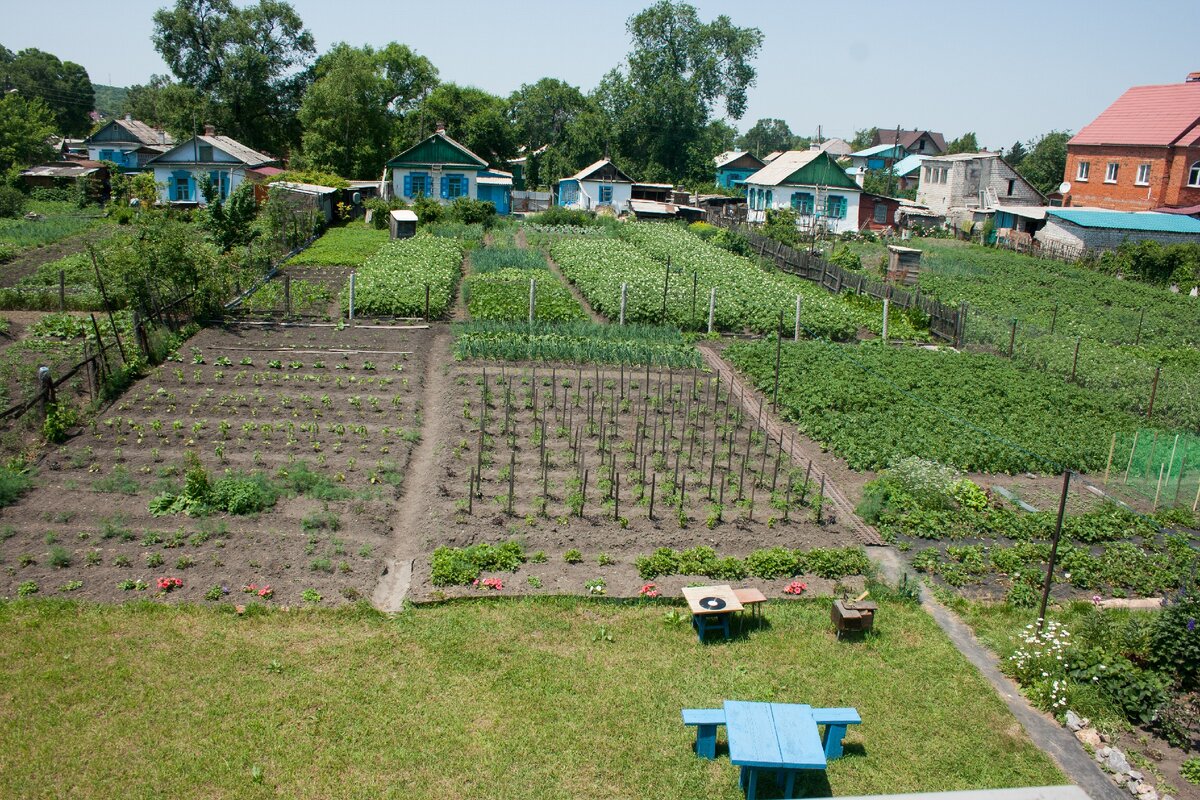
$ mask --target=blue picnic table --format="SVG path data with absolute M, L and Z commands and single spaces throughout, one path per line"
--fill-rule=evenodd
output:
M 684 724 L 697 727 L 696 754 L 706 758 L 715 758 L 716 726 L 726 725 L 731 763 L 741 767 L 740 782 L 748 800 L 755 800 L 760 772 L 773 771 L 784 785 L 784 798 L 793 798 L 797 773 L 802 770 L 825 769 L 827 761 L 842 756 L 842 740 L 847 725 L 862 723 L 858 712 L 851 708 L 813 709 L 810 705 L 733 701 L 724 701 L 722 709 L 683 709 Z M 820 734 L 818 725 L 825 725 L 824 735 Z

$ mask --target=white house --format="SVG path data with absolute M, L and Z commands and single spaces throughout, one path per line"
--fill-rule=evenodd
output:
M 140 121 L 132 119 L 131 115 L 127 115 L 122 119 L 114 119 L 84 140 L 89 160 L 98 161 L 110 161 L 127 170 L 140 170 L 152 159 L 171 149 L 175 143 L 173 138 L 163 130 L 154 128 Z
M 558 205 L 568 208 L 591 210 L 596 210 L 602 207 L 609 207 L 620 213 L 628 209 L 631 198 L 634 181 L 607 159 L 603 159 L 558 182 Z
M 937 213 L 945 215 L 951 220 L 970 219 L 974 212 L 992 209 L 1001 204 L 1025 206 L 1045 205 L 1046 198 L 1034 187 L 995 153 L 979 152 L 926 157 L 921 165 L 916 201 Z
M 276 159 L 245 146 L 230 137 L 216 135 L 212 126 L 206 126 L 204 135 L 195 136 L 147 162 L 147 166 L 153 169 L 161 202 L 205 205 L 199 186 L 202 175 L 208 175 L 214 186 L 219 187 L 220 197 L 225 199 L 246 179 L 248 170 L 277 163 Z
M 752 223 L 765 223 L 767 209 L 790 209 L 798 213 L 800 227 L 822 226 L 834 234 L 857 230 L 862 189 L 827 152 L 816 150 L 784 152 L 745 180 L 748 205 L 747 220 Z

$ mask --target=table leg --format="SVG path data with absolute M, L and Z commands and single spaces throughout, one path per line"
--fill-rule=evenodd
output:
M 795 797 L 795 786 L 796 770 L 787 770 L 786 773 L 784 795 L 785 800 L 789 800 Z
M 754 767 L 743 767 L 748 773 L 746 788 L 745 786 L 747 800 L 756 800 L 757 782 L 759 769 Z
M 724 638 L 727 640 L 731 638 L 730 623 L 730 619 L 731 614 L 728 613 L 720 615 L 723 628 Z
M 715 759 L 715 754 L 717 727 L 716 725 L 699 725 L 697 729 L 696 752 L 698 756 L 708 759 Z

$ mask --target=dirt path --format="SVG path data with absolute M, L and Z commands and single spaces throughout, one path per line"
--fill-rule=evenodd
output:
M 825 512 L 827 518 L 835 519 L 853 533 L 863 545 L 884 545 L 883 540 L 875 529 L 865 523 L 856 515 L 854 505 L 839 486 L 815 445 L 806 438 L 798 435 L 790 426 L 785 426 L 769 408 L 763 396 L 746 384 L 715 350 L 702 343 L 699 348 L 706 362 L 741 400 L 748 413 L 762 423 L 772 438 L 783 441 L 785 450 L 796 463 L 811 463 L 814 467 L 812 479 L 819 482 L 824 478 Z
M 465 284 L 466 278 L 471 272 L 471 256 L 469 252 L 464 259 L 461 268 L 461 274 L 457 285 L 455 302 L 451 314 L 451 319 L 456 322 L 468 321 L 468 309 L 465 297 Z
M 549 269 L 562 284 L 567 287 L 571 294 L 576 299 L 592 321 L 600 324 L 604 324 L 608 321 L 593 309 L 576 286 L 567 279 L 559 267 L 546 251 L 546 261 Z M 529 246 L 523 230 L 519 230 L 515 237 L 517 247 L 525 248 Z
M 429 529 L 437 524 L 438 511 L 437 496 L 437 447 L 446 440 L 444 430 L 448 415 L 440 411 L 452 389 L 448 371 L 453 361 L 451 353 L 452 334 L 446 325 L 435 326 L 425 365 L 420 408 L 423 422 L 420 441 L 411 454 L 401 495 L 396 504 L 393 528 L 394 544 L 392 552 L 385 560 L 385 569 L 372 595 L 372 604 L 384 613 L 401 611 L 411 583 L 414 560 L 424 551 Z

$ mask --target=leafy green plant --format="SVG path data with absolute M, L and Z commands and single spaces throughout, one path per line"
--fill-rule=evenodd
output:
M 314 589 L 308 588 L 301 591 L 301 598 L 303 602 L 316 604 L 322 602 L 322 595 Z
M 568 549 L 563 556 L 565 562 L 571 564 L 583 563 L 583 554 L 577 549 Z
M 35 594 L 39 591 L 39 587 L 36 581 L 28 580 L 19 584 L 17 591 L 18 597 L 26 597 Z
M 62 569 L 70 566 L 72 560 L 70 552 L 64 548 L 56 545 L 50 548 L 50 552 L 48 561 L 51 566 Z

